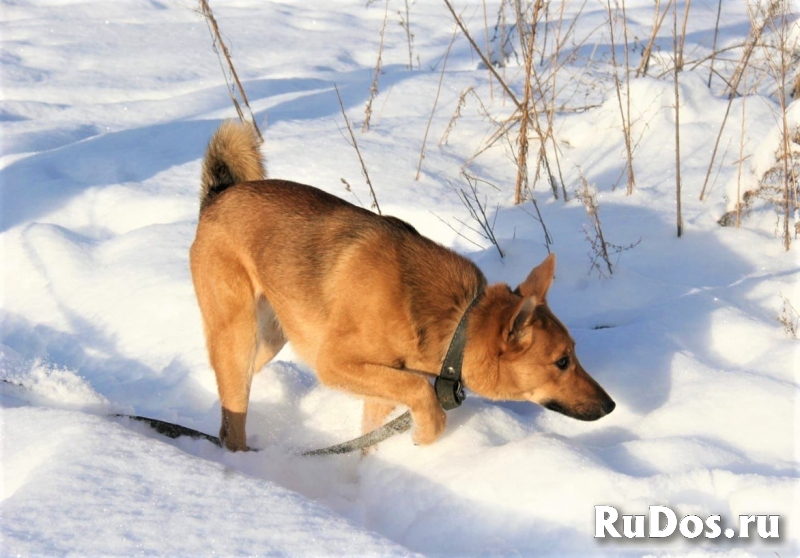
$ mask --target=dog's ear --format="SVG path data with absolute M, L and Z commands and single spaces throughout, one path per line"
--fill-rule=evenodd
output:
M 508 324 L 506 343 L 509 348 L 524 349 L 529 345 L 532 337 L 531 327 L 534 317 L 535 309 L 538 303 L 535 297 L 524 297 L 518 304 Z
M 517 292 L 524 297 L 534 297 L 540 303 L 544 302 L 548 290 L 554 278 L 555 266 L 555 254 L 552 253 L 545 258 L 543 262 L 532 270 L 528 276 L 517 288 Z

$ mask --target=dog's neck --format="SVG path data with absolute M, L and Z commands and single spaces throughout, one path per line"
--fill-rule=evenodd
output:
M 517 385 L 507 385 L 510 379 L 501 377 L 500 370 L 501 342 L 500 336 L 504 335 L 515 308 L 519 300 L 519 296 L 512 293 L 506 284 L 495 284 L 487 287 L 479 302 L 471 312 L 467 330 L 467 342 L 464 353 L 462 372 L 462 380 L 467 388 L 479 395 L 493 399 L 517 399 Z M 508 311 L 496 312 L 496 308 L 503 308 Z M 470 344 L 469 339 L 482 340 Z

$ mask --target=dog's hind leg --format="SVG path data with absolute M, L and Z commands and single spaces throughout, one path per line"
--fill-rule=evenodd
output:
M 197 296 L 204 322 L 207 346 L 211 365 L 215 372 L 222 409 L 220 438 L 224 446 L 231 451 L 247 451 L 245 424 L 251 383 L 258 346 L 258 328 L 257 311 L 250 283 L 241 267 L 228 261 L 209 264 L 210 258 L 205 258 L 199 249 L 197 257 L 193 247 L 192 272 Z
M 245 425 L 251 384 L 257 347 L 256 340 L 256 322 L 254 309 L 239 308 L 236 314 L 230 316 L 223 328 L 214 331 L 208 335 L 209 354 L 212 366 L 215 370 L 222 409 L 220 438 L 226 448 L 232 451 L 247 451 Z
M 258 346 L 255 361 L 254 372 L 257 373 L 269 362 L 275 357 L 285 344 L 287 340 L 279 321 L 271 305 L 263 295 L 260 295 L 256 302 L 258 325 Z

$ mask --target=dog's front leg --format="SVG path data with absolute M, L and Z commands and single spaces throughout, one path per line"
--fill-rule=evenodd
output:
M 445 428 L 446 416 L 429 381 L 422 375 L 385 366 L 365 363 L 355 364 L 351 361 L 327 359 L 317 363 L 317 374 L 323 384 L 367 398 L 375 398 L 407 406 L 411 411 L 415 426 L 413 436 L 414 443 L 424 445 L 429 444 L 437 440 Z M 381 419 L 395 406 L 387 403 L 376 403 L 390 408 Z
M 381 400 L 365 399 L 362 420 L 362 434 L 366 434 L 380 427 L 384 422 L 386 418 L 397 406 L 393 403 Z

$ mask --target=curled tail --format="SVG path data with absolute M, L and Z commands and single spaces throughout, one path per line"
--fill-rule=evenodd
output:
M 266 170 L 255 132 L 252 125 L 229 120 L 222 123 L 210 140 L 204 157 L 201 182 L 201 211 L 219 194 L 232 185 L 242 182 L 261 180 L 266 179 Z

